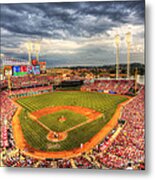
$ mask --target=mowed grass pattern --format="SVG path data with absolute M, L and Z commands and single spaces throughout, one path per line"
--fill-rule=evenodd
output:
M 117 105 L 128 99 L 122 96 L 116 96 L 108 94 L 103 94 L 95 92 L 94 93 L 90 92 L 53 92 L 53 93 L 36 96 L 25 98 L 18 99 L 17 102 L 25 108 L 20 115 L 20 120 L 25 139 L 27 140 L 28 144 L 38 149 L 46 151 L 56 151 L 69 150 L 75 148 L 80 147 L 80 144 L 86 142 L 102 129 L 105 124 L 110 120 L 116 109 Z M 75 129 L 69 132 L 67 138 L 63 141 L 55 143 L 50 142 L 45 138 L 48 132 L 37 124 L 27 117 L 27 111 L 32 112 L 46 107 L 57 106 L 80 106 L 90 108 L 103 113 L 105 118 L 100 118 L 96 120 Z M 53 128 L 64 129 L 70 127 L 74 126 L 73 122 L 66 125 L 68 127 L 62 127 L 59 123 Z M 46 126 L 51 127 L 52 126 L 50 120 L 48 120 Z M 48 147 L 49 143 L 51 146 L 50 150 Z M 79 123 L 84 120 L 80 119 Z M 46 121 L 43 117 L 42 121 Z M 56 144 L 59 146 L 52 146 L 55 145 Z M 49 118 L 53 117 L 51 115 Z M 77 124 L 79 122 L 74 122 Z
M 41 122 L 48 127 L 53 131 L 60 132 L 66 131 L 66 130 L 79 124 L 80 123 L 84 122 L 88 119 L 83 115 L 67 110 L 63 110 L 50 114 L 43 116 L 40 118 L 39 117 L 40 122 Z M 60 122 L 59 119 L 59 117 L 60 119 L 62 115 L 63 116 L 67 119 L 63 122 Z

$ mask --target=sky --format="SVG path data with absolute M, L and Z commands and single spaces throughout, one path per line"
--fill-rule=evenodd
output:
M 132 36 L 131 43 L 131 63 L 133 62 L 144 63 L 144 31 L 145 5 L 143 0 L 138 1 L 122 1 L 92 2 L 48 3 L 17 4 L 1 4 L 0 18 L 1 28 L 1 56 L 3 57 L 7 56 L 24 59 L 28 59 L 26 43 L 30 41 L 34 44 L 36 43 L 40 43 L 40 50 L 39 55 L 40 61 L 45 60 L 49 66 L 53 67 L 58 66 L 98 66 L 102 65 L 115 64 L 116 58 L 116 48 L 114 39 L 117 33 L 120 37 L 120 63 L 126 63 L 127 59 L 127 47 L 125 39 L 126 32 L 131 32 Z M 35 58 L 35 50 L 33 46 L 32 58 Z

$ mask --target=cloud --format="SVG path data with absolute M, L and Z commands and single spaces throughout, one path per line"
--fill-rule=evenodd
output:
M 114 44 L 113 40 L 117 32 L 121 35 L 122 43 L 122 48 L 121 52 L 125 54 L 125 47 L 124 36 L 127 31 L 132 31 L 133 39 L 133 43 L 144 46 L 144 16 L 145 10 L 144 5 L 144 1 L 122 1 L 106 2 L 98 2 L 54 3 L 43 3 L 21 4 L 1 4 L 1 47 L 2 53 L 8 54 L 14 56 L 18 56 L 27 57 L 26 52 L 27 54 L 24 44 L 31 39 L 34 41 L 41 40 L 41 56 L 48 58 L 49 63 L 53 64 L 52 59 L 56 58 L 59 61 L 66 63 L 72 62 L 71 58 L 77 59 L 77 61 L 85 63 L 95 62 L 94 60 L 96 57 L 96 62 L 102 62 L 103 56 L 106 64 L 110 61 L 114 63 L 115 61 L 114 55 L 110 54 L 114 52 Z M 109 57 L 114 59 L 110 60 L 109 61 Z

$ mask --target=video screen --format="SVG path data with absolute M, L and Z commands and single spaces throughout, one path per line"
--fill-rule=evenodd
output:
M 33 74 L 33 66 L 29 65 L 31 66 L 27 66 L 27 70 L 28 74 Z
M 33 72 L 35 75 L 40 74 L 40 66 L 33 66 Z
M 27 73 L 27 66 L 21 66 L 20 68 L 21 72 L 22 72 L 25 73 L 23 72 Z
M 12 70 L 13 68 L 13 75 L 15 76 L 19 76 L 20 74 L 20 66 L 13 66 Z
M 12 67 L 13 73 L 13 75 L 16 76 L 25 76 L 23 75 L 27 74 L 27 66 L 14 66 Z

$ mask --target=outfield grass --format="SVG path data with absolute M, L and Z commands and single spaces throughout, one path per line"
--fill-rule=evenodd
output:
M 47 126 L 53 131 L 59 132 L 64 131 L 70 128 L 75 126 L 80 123 L 84 122 L 88 119 L 83 115 L 79 114 L 72 111 L 66 110 L 63 110 L 50 114 L 43 116 L 40 118 L 39 119 L 43 124 Z M 63 115 L 66 119 L 66 121 L 62 122 L 59 121 L 59 118 Z
M 115 111 L 118 104 L 128 99 L 122 96 L 115 96 L 107 94 L 96 93 L 86 92 L 53 92 L 53 93 L 36 96 L 25 98 L 18 99 L 17 102 L 23 106 L 24 108 L 19 117 L 24 135 L 25 138 L 29 144 L 37 149 L 40 149 L 46 151 L 58 151 L 67 150 L 79 147 L 81 143 L 85 143 L 86 142 L 102 129 L 105 124 L 110 120 Z M 104 118 L 100 118 L 96 120 L 70 131 L 68 134 L 67 138 L 63 141 L 55 143 L 47 141 L 46 137 L 48 132 L 35 122 L 30 119 L 27 115 L 27 112 L 32 112 L 46 107 L 53 106 L 78 106 L 87 107 L 103 113 L 104 113 Z M 51 130 L 63 130 L 70 127 L 74 126 L 86 120 L 82 115 L 72 113 L 66 111 L 66 114 L 69 119 L 68 124 L 67 121 L 62 123 L 55 122 L 55 117 L 57 118 L 62 112 L 53 114 L 54 116 L 50 115 L 46 115 L 46 116 L 39 119 L 50 128 L 54 128 Z M 57 144 L 60 146 L 56 146 L 50 149 L 46 148 L 48 144 Z M 72 117 L 76 117 L 75 122 L 71 121 Z

